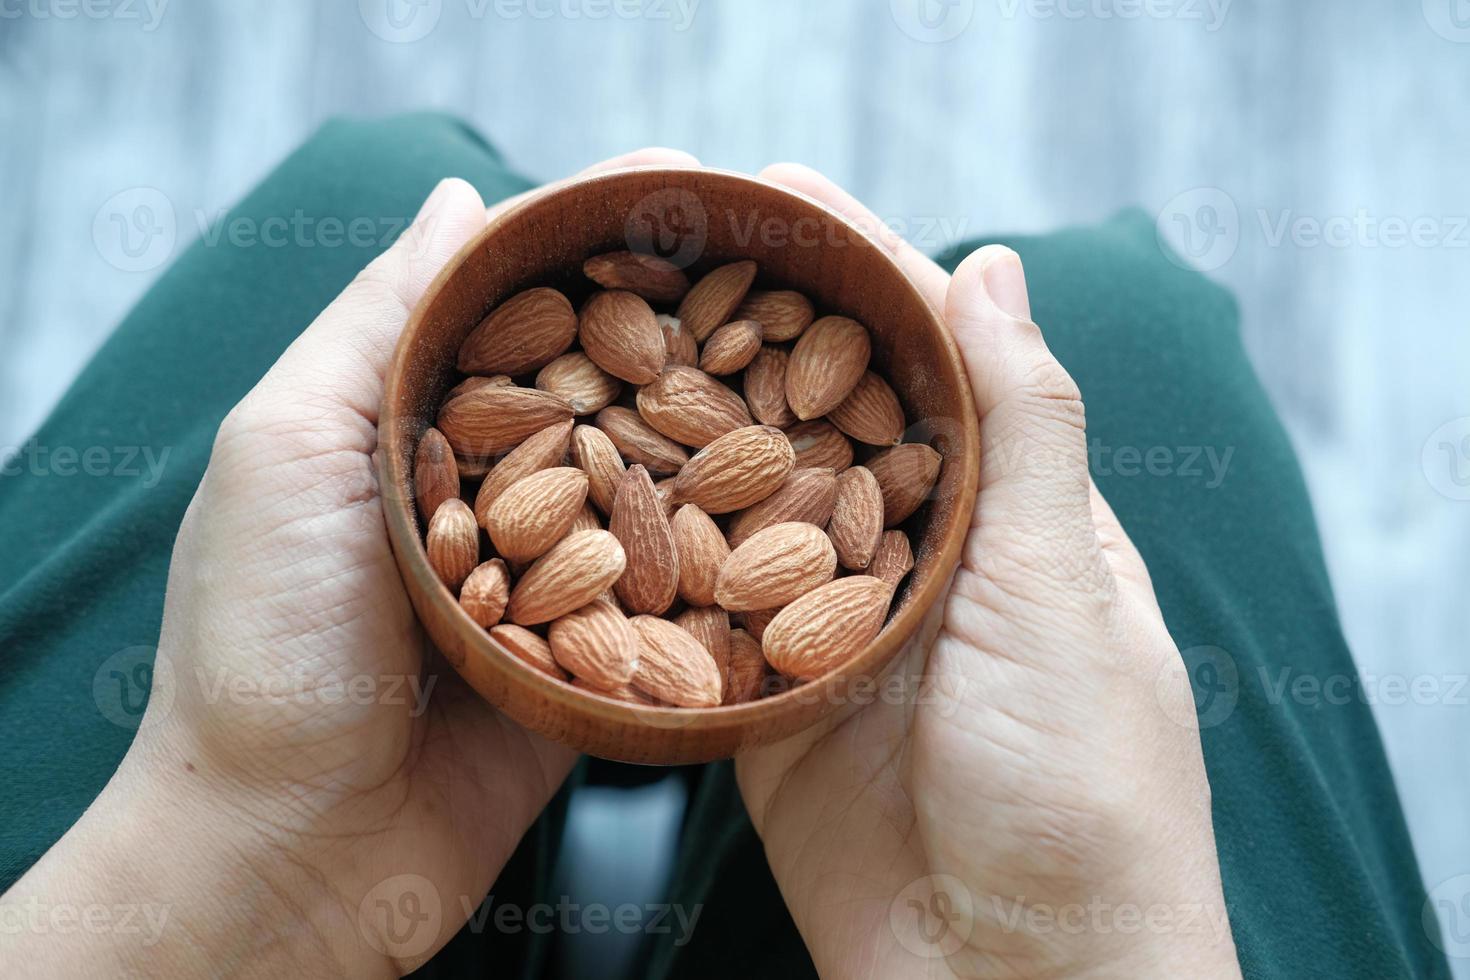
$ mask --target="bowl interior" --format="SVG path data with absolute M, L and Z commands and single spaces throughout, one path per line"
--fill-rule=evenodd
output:
M 792 734 L 846 703 L 855 679 L 876 679 L 905 643 L 913 640 L 954 570 L 974 502 L 978 452 L 975 412 L 958 354 L 943 325 L 885 250 L 840 216 L 809 199 L 754 178 L 710 170 L 635 168 L 572 181 L 501 216 L 447 265 L 411 316 L 390 370 L 380 426 L 380 464 L 387 522 L 398 562 L 421 620 L 441 651 L 482 695 L 527 727 L 596 755 L 635 762 L 678 763 L 715 759 Z M 873 337 L 873 362 L 899 395 L 910 426 L 905 442 L 927 442 L 945 457 L 930 500 L 904 524 L 914 546 L 916 566 L 899 595 L 884 631 L 864 652 L 822 680 L 749 704 L 709 709 L 652 708 L 618 702 L 560 684 L 519 662 L 469 619 L 429 569 L 412 500 L 412 458 L 419 436 L 433 422 L 444 393 L 461 379 L 454 367 L 459 346 L 472 328 L 496 305 L 525 288 L 548 284 L 564 291 L 576 307 L 595 287 L 579 270 L 588 256 L 626 248 L 664 256 L 686 268 L 692 280 L 728 260 L 755 259 L 761 271 L 754 288 L 798 288 L 815 303 L 818 315 L 841 313 L 865 324 Z

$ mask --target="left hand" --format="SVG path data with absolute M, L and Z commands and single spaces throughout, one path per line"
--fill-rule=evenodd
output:
M 155 699 L 118 773 L 82 819 L 6 896 L 7 903 L 38 895 L 50 903 L 155 903 L 172 911 L 165 940 L 150 948 L 34 935 L 24 951 L 30 975 L 77 975 L 134 969 L 145 975 L 267 973 L 370 976 L 408 972 L 426 960 L 457 932 L 573 764 L 575 753 L 530 734 L 484 703 L 454 672 L 436 665 L 407 598 L 387 539 L 373 459 L 385 371 L 409 313 L 445 262 L 487 225 L 487 210 L 470 184 L 451 178 L 437 185 L 411 227 L 311 324 L 221 425 L 203 481 L 183 521 L 173 555 L 158 654 L 177 683 L 172 698 Z M 379 897 L 392 907 L 409 893 L 420 910 L 433 900 L 441 910 L 431 934 L 389 935 L 358 909 Z M 598 164 L 593 171 L 641 163 L 697 165 L 688 154 L 648 149 Z

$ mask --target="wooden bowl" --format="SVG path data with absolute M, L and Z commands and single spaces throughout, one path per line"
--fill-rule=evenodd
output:
M 840 215 L 793 191 L 744 175 L 703 169 L 633 168 L 570 181 L 499 216 L 443 268 L 409 319 L 388 374 L 380 421 L 379 468 L 387 528 L 408 593 L 429 636 L 471 686 L 492 704 L 529 729 L 593 755 L 635 763 L 678 764 L 715 760 L 790 736 L 833 712 L 875 694 L 871 687 L 906 648 L 931 642 L 971 518 L 977 483 L 979 442 L 975 409 L 961 360 L 946 328 L 887 252 Z M 649 707 L 616 701 L 558 682 L 511 655 L 466 615 L 429 566 L 411 490 L 416 442 L 436 416 L 442 397 L 456 382 L 455 357 L 463 339 L 491 308 L 522 289 L 541 284 L 563 289 L 576 305 L 595 287 L 579 271 L 585 257 L 625 248 L 663 255 L 686 267 L 692 279 L 722 263 L 745 257 L 759 262 L 758 288 L 799 288 L 825 313 L 847 314 L 869 327 L 873 341 L 873 363 L 897 391 L 911 425 L 906 441 L 926 441 L 945 457 L 932 498 L 906 523 L 917 561 L 881 634 L 859 655 L 823 679 L 751 703 L 706 709 Z

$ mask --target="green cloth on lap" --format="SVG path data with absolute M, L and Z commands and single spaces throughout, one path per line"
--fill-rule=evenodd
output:
M 1447 969 L 1420 920 L 1424 893 L 1373 719 L 1363 704 L 1302 703 L 1276 694 L 1283 677 L 1357 678 L 1341 633 L 1305 489 L 1290 446 L 1243 353 L 1229 295 L 1162 257 L 1149 219 L 1130 212 L 1100 226 L 1008 241 L 1025 259 L 1036 318 L 1087 398 L 1095 478 L 1149 564 L 1168 624 L 1196 684 L 1227 901 L 1246 977 L 1447 977 Z M 168 561 L 177 525 L 205 467 L 218 421 L 387 240 L 328 247 L 232 245 L 225 236 L 190 247 L 128 316 L 34 438 L 39 447 L 107 448 L 113 476 L 34 474 L 12 465 L 0 479 L 0 629 L 7 668 L 0 678 L 0 720 L 7 749 L 0 763 L 0 887 L 8 887 L 70 826 L 100 790 L 131 741 L 158 632 Z M 461 175 L 495 201 L 527 187 L 474 132 L 442 116 L 410 116 L 380 122 L 328 124 L 226 218 L 368 218 L 383 230 L 402 228 L 440 177 Z M 649 948 L 651 976 L 813 976 L 724 762 L 700 771 L 669 901 L 705 907 L 692 941 L 680 948 L 657 936 Z M 464 931 L 423 973 L 537 976 L 545 953 L 537 936 Z M 536 902 L 559 837 L 565 794 L 530 833 L 495 888 L 497 904 Z M 972 245 L 944 256 L 951 267 Z

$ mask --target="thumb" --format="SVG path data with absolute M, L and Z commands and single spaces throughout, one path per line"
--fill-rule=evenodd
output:
M 1024 542 L 1032 570 L 1074 582 L 1079 572 L 1100 566 L 1100 553 L 1091 511 L 1084 409 L 1077 385 L 1051 352 L 1032 317 L 1021 258 L 1011 249 L 992 244 L 970 254 L 954 273 L 946 298 L 946 317 L 963 358 L 981 417 L 980 493 L 968 560 L 996 558 L 995 541 Z
M 477 191 L 463 179 L 447 178 L 434 187 L 412 223 L 389 249 L 374 259 L 285 351 L 252 395 L 277 406 L 298 404 L 309 398 L 313 417 L 326 412 L 347 411 L 375 424 L 387 367 L 409 314 L 442 267 L 486 224 L 486 209 Z

